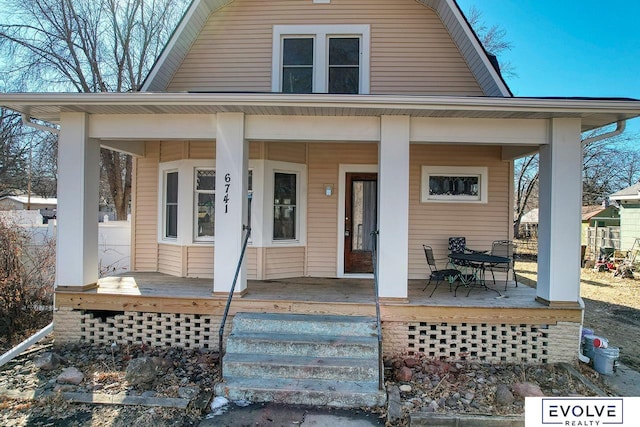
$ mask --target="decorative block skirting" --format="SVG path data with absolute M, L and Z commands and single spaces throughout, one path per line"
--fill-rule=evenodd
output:
M 387 355 L 402 353 L 422 353 L 431 358 L 447 360 L 474 360 L 486 362 L 529 363 L 545 363 L 572 362 L 577 356 L 579 344 L 580 323 L 560 322 L 554 325 L 462 323 L 420 322 L 384 322 L 383 324 L 383 352 Z M 54 314 L 54 334 L 58 342 L 68 342 L 81 341 L 98 344 L 144 344 L 152 347 L 165 346 L 192 348 L 217 349 L 221 316 L 189 314 L 89 311 L 60 307 Z M 225 335 L 230 332 L 232 319 L 229 317 Z
M 217 316 L 194 314 L 121 312 L 92 312 L 60 308 L 54 315 L 54 334 L 59 342 L 81 341 L 98 344 L 108 344 L 113 343 L 133 345 L 138 344 L 143 344 L 153 347 L 166 346 L 186 348 L 218 349 L 218 335 L 221 317 Z M 231 316 L 225 334 L 231 328 Z
M 555 325 L 528 325 L 453 323 L 408 322 L 383 322 L 383 345 L 385 354 L 404 352 L 411 354 L 422 353 L 431 358 L 447 360 L 476 360 L 485 362 L 530 363 L 545 363 L 570 362 L 577 357 L 579 342 L 580 324 L 560 321 Z

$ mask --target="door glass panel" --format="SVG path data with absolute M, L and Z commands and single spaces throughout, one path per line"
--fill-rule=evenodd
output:
M 352 181 L 352 251 L 358 250 L 363 251 L 371 251 L 373 247 L 373 238 L 370 233 L 375 231 L 377 222 L 377 211 L 376 207 L 377 193 L 377 181 Z

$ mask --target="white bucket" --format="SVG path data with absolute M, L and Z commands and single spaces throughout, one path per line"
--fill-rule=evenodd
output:
M 598 372 L 604 375 L 612 375 L 616 371 L 617 367 L 617 361 L 619 357 L 619 348 L 615 347 L 610 347 L 606 348 L 594 348 L 594 369 Z

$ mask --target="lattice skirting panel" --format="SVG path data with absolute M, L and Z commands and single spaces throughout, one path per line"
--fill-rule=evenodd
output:
M 91 312 L 79 310 L 58 310 L 54 318 L 54 333 L 57 340 L 64 342 L 81 341 L 98 344 L 108 344 L 112 343 L 133 345 L 138 344 L 144 344 L 153 347 L 167 346 L 186 348 L 218 349 L 218 336 L 221 317 L 195 314 L 153 313 L 127 312 Z M 226 334 L 231 328 L 231 316 L 227 322 Z
M 580 324 L 562 321 L 554 325 L 504 324 L 489 324 L 426 322 L 384 322 L 384 354 L 397 353 L 399 348 L 410 354 L 421 353 L 431 358 L 445 360 L 471 360 L 491 362 L 523 363 L 546 363 L 569 362 L 577 357 L 579 342 Z

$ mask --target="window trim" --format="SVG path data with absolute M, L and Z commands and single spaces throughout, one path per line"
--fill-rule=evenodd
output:
M 274 25 L 273 30 L 272 53 L 272 92 L 282 92 L 281 82 L 282 78 L 282 57 L 283 37 L 312 37 L 314 41 L 313 93 L 328 93 L 328 39 L 332 37 L 360 37 L 360 83 L 359 94 L 369 94 L 370 90 L 370 25 L 354 25 L 347 24 L 343 25 Z
M 420 199 L 421 203 L 488 203 L 488 167 L 458 166 L 422 166 L 421 175 L 421 192 Z M 431 195 L 429 192 L 429 178 L 436 175 L 439 176 L 477 176 L 479 179 L 479 192 L 478 196 L 455 195 Z

